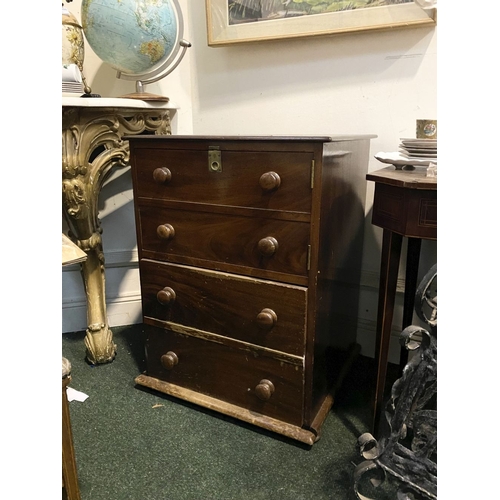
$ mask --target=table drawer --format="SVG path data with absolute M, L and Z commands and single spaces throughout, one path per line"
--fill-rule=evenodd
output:
M 178 386 L 198 392 L 261 414 L 299 426 L 303 423 L 303 366 L 275 359 L 263 351 L 259 352 L 249 350 L 242 344 L 241 349 L 204 339 L 178 334 L 169 330 L 161 330 L 146 326 L 146 351 L 148 375 Z
M 437 190 L 411 189 L 398 186 L 377 184 L 375 190 L 372 217 L 373 224 L 408 237 L 430 239 L 437 239 Z
M 206 266 L 209 261 L 235 267 L 242 266 L 280 273 L 307 276 L 309 238 L 310 234 L 310 226 L 308 222 L 291 221 L 261 217 L 248 217 L 236 215 L 171 209 L 141 205 L 138 209 L 142 251 L 142 257 Z
M 141 149 L 141 154 L 135 158 L 136 197 L 141 197 L 183 202 L 188 201 L 200 203 L 311 213 L 311 182 L 313 153 L 307 152 L 292 152 L 220 151 L 220 171 L 215 172 L 210 169 L 209 150 L 167 150 L 159 148 Z
M 302 356 L 305 348 L 306 288 L 250 278 L 185 266 L 155 262 L 143 259 L 140 266 L 142 289 L 142 307 L 144 316 L 175 323 L 295 355 Z

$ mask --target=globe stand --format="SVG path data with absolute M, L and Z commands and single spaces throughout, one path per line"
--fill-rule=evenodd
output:
M 124 98 L 136 99 L 145 101 L 166 102 L 170 102 L 168 97 L 150 93 L 144 91 L 144 85 L 146 84 L 153 83 L 165 77 L 173 71 L 179 65 L 191 43 L 183 39 L 181 39 L 177 48 L 172 54 L 173 59 L 166 61 L 166 64 L 161 67 L 148 79 L 139 79 L 138 75 L 128 74 L 118 71 L 117 74 L 117 78 L 136 81 L 136 92 L 120 96 Z
M 122 96 L 122 98 L 142 100 L 144 101 L 167 102 L 170 100 L 168 97 L 150 93 L 144 91 L 144 86 L 142 81 L 136 81 L 136 92 L 127 94 Z

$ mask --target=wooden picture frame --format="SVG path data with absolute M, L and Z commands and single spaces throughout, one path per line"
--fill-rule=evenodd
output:
M 292 12 L 292 17 L 284 17 L 290 15 L 290 10 L 285 9 L 283 0 L 206 0 L 208 46 L 217 46 L 277 39 L 331 35 L 372 30 L 388 30 L 421 26 L 432 26 L 436 24 L 437 13 L 435 8 L 425 10 L 411 0 L 401 3 L 393 3 L 402 0 L 324 0 L 323 6 L 317 7 L 318 1 L 290 3 L 287 5 L 298 6 L 302 9 L 316 5 L 316 10 L 329 3 L 331 8 L 336 4 L 343 6 L 357 4 L 362 6 L 355 9 L 327 12 L 297 14 L 297 10 Z

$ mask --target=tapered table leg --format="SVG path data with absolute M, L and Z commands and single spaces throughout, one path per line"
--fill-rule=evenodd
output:
M 407 258 L 406 263 L 405 288 L 404 299 L 402 331 L 413 323 L 413 315 L 415 304 L 415 297 L 417 286 L 420 253 L 422 240 L 419 238 L 408 238 Z M 401 347 L 400 356 L 400 372 L 401 374 L 408 361 L 408 351 L 405 347 Z
M 379 294 L 375 359 L 377 370 L 375 389 L 373 415 L 373 435 L 377 437 L 378 433 L 383 401 L 387 370 L 389 345 L 391 333 L 399 265 L 402 243 L 402 236 L 384 228 L 383 235 L 383 242 L 381 260 Z

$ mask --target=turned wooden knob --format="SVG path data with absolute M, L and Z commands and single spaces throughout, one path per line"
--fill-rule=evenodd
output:
M 160 239 L 167 240 L 173 238 L 175 235 L 175 231 L 172 225 L 168 224 L 162 224 L 157 227 L 157 234 Z
M 273 384 L 270 380 L 264 379 L 260 381 L 260 383 L 255 387 L 255 392 L 258 398 L 264 401 L 265 401 L 269 400 L 274 392 L 275 388 Z
M 160 167 L 162 168 L 156 168 L 153 172 L 153 177 L 154 181 L 158 184 L 165 184 L 169 182 L 170 182 L 172 176 L 171 172 L 168 168 L 164 167 Z
M 168 370 L 172 370 L 178 363 L 178 356 L 172 351 L 170 351 L 165 354 L 161 356 L 161 363 L 164 368 Z
M 258 243 L 258 249 L 261 254 L 265 256 L 271 256 L 277 251 L 278 247 L 278 241 L 273 237 L 269 236 L 260 240 Z
M 274 327 L 277 322 L 277 315 L 273 310 L 268 308 L 264 308 L 257 316 L 256 320 L 258 325 L 262 329 L 270 329 Z
M 176 294 L 174 290 L 173 289 L 169 287 L 165 287 L 164 289 L 160 290 L 157 294 L 157 299 L 160 304 L 164 305 L 168 305 L 174 302 L 176 298 Z
M 280 186 L 281 182 L 280 175 L 275 172 L 271 171 L 265 173 L 260 177 L 259 182 L 261 188 L 265 191 L 271 191 L 276 189 Z

